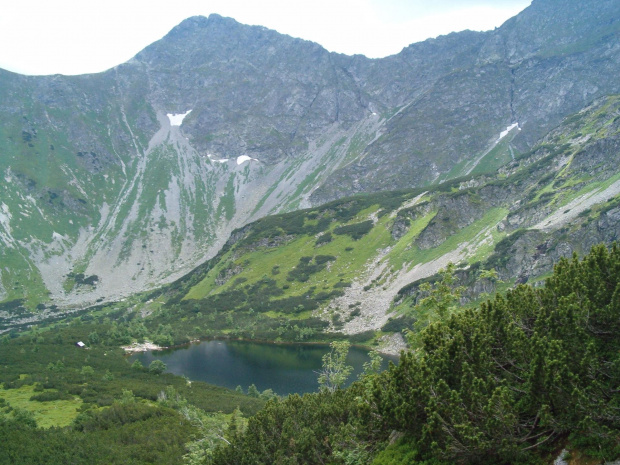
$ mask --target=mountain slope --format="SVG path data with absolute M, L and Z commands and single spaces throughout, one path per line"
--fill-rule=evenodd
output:
M 619 69 L 618 8 L 615 2 L 598 0 L 585 7 L 573 1 L 540 0 L 495 31 L 484 33 L 463 32 L 412 45 L 397 55 L 377 60 L 328 53 L 321 46 L 258 27 L 248 27 L 218 16 L 189 18 L 127 63 L 96 75 L 27 77 L 0 71 L 0 168 L 4 181 L 0 189 L 1 260 L 0 299 L 32 310 L 38 305 L 81 306 L 122 297 L 175 280 L 217 252 L 232 230 L 265 215 L 307 207 L 360 192 L 423 186 L 464 175 L 491 172 L 529 149 L 563 118 L 603 95 L 620 92 L 616 77 Z
M 600 100 L 567 119 L 533 149 L 501 169 L 500 176 L 473 175 L 433 187 L 358 196 L 291 213 L 268 217 L 235 231 L 216 257 L 162 290 L 144 297 L 134 308 L 142 312 L 151 326 L 172 324 L 172 337 L 177 343 L 206 336 L 223 335 L 273 340 L 300 340 L 333 337 L 333 331 L 351 335 L 356 341 L 383 340 L 383 350 L 397 353 L 404 342 L 398 333 L 420 318 L 415 306 L 421 296 L 419 284 L 436 279 L 435 274 L 451 262 L 457 265 L 456 280 L 467 288 L 461 297 L 464 304 L 524 281 L 537 282 L 547 276 L 561 257 L 587 253 L 594 244 L 614 242 L 620 234 L 620 97 L 614 96 Z
M 619 93 L 616 75 L 619 63 L 620 39 L 620 6 L 615 2 L 607 1 L 584 4 L 570 0 L 549 2 L 536 0 L 518 16 L 509 20 L 500 28 L 483 34 L 459 33 L 409 46 L 397 56 L 386 58 L 386 62 L 402 59 L 418 77 L 406 75 L 395 81 L 409 91 L 407 98 L 398 103 L 398 112 L 387 120 L 381 137 L 367 147 L 360 159 L 340 169 L 333 178 L 312 196 L 317 200 L 331 199 L 353 192 L 403 188 L 466 174 L 468 161 L 492 147 L 503 130 L 517 123 L 521 130 L 513 143 L 513 150 L 524 153 L 567 115 L 577 111 L 599 96 Z M 450 57 L 449 66 L 440 67 L 442 57 Z M 511 159 L 510 151 L 504 151 L 502 159 L 506 162 Z

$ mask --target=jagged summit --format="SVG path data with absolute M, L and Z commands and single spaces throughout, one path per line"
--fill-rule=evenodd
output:
M 261 26 L 252 26 L 241 24 L 234 19 L 216 14 L 212 14 L 208 17 L 200 16 L 191 17 L 183 21 L 160 40 L 147 47 L 134 58 L 158 66 L 181 64 L 186 68 L 208 64 L 210 59 L 229 60 L 247 58 L 251 61 L 265 60 L 265 56 L 271 56 L 280 49 L 289 47 L 298 48 L 324 49 L 319 45 L 313 42 L 291 37 Z
M 202 39 L 222 39 L 225 35 L 235 36 L 239 29 L 245 29 L 253 27 L 241 24 L 232 18 L 213 13 L 207 17 L 203 16 L 193 16 L 184 20 L 175 27 L 159 41 L 155 43 L 171 41 L 184 40 L 194 41 L 199 37 Z M 154 44 L 146 48 L 152 47 Z

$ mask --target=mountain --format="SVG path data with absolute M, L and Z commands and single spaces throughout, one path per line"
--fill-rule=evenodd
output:
M 132 309 L 145 316 L 146 324 L 154 330 L 170 325 L 169 343 L 181 343 L 207 336 L 231 336 L 269 340 L 299 340 L 333 338 L 335 332 L 343 332 L 359 342 L 378 341 L 384 351 L 397 353 L 404 346 L 401 333 L 420 317 L 416 305 L 425 295 L 419 285 L 437 280 L 437 272 L 454 262 L 456 283 L 467 287 L 460 298 L 463 305 L 474 303 L 488 295 L 525 282 L 542 284 L 560 258 L 586 254 L 594 244 L 615 242 L 620 234 L 620 96 L 601 99 L 564 121 L 529 152 L 501 168 L 500 175 L 478 174 L 430 187 L 355 196 L 308 209 L 267 217 L 236 230 L 221 251 L 212 259 L 164 288 L 132 301 Z
M 267 215 L 311 207 L 357 193 L 427 187 L 465 175 L 485 175 L 500 182 L 519 160 L 532 160 L 529 151 L 548 138 L 561 121 L 606 96 L 619 93 L 620 5 L 612 1 L 535 0 L 531 6 L 496 30 L 483 33 L 461 32 L 411 45 L 398 54 L 381 60 L 330 53 L 318 45 L 218 16 L 189 18 L 127 63 L 94 75 L 27 77 L 0 70 L 0 168 L 4 182 L 0 186 L 0 295 L 3 318 L 19 309 L 32 311 L 85 305 L 122 298 L 176 280 L 217 253 L 233 230 Z M 433 224 L 437 230 L 417 246 L 430 247 L 459 228 Z M 603 154 L 615 153 L 612 139 L 596 134 Z M 562 177 L 563 186 L 582 186 L 576 179 Z M 492 208 L 513 210 L 508 199 Z M 506 217 L 505 229 L 513 227 L 514 216 Z

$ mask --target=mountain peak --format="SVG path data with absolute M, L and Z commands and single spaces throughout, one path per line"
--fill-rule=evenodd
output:
M 212 13 L 207 17 L 200 15 L 190 17 L 184 20 L 171 30 L 171 32 L 178 30 L 200 29 L 211 26 L 218 25 L 241 25 L 235 19 L 222 16 L 216 13 Z
M 244 54 L 267 42 L 277 44 L 281 42 L 282 38 L 291 38 L 261 26 L 252 26 L 239 23 L 235 19 L 215 14 L 207 16 L 195 16 L 185 19 L 160 40 L 152 44 L 135 56 L 138 61 L 152 63 L 163 62 L 167 68 L 173 63 L 186 62 L 191 63 L 199 55 L 214 53 L 223 57 L 228 57 L 234 54 Z
M 207 30 L 212 29 L 219 29 L 223 28 L 233 30 L 237 27 L 245 27 L 232 18 L 222 16 L 213 12 L 208 17 L 202 16 L 193 16 L 184 20 L 172 29 L 164 38 L 187 37 L 191 35 L 198 35 Z

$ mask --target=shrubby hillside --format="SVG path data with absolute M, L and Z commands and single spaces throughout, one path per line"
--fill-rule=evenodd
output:
M 45 465 L 75 463 L 116 464 L 180 464 L 194 440 L 208 441 L 225 431 L 233 418 L 237 421 L 254 414 L 265 404 L 264 400 L 200 382 L 189 382 L 184 378 L 161 372 L 164 368 L 155 363 L 149 366 L 129 362 L 120 346 L 124 336 L 107 317 L 82 316 L 74 319 L 70 324 L 60 323 L 50 327 L 32 327 L 26 335 L 11 333 L 0 338 L 0 384 L 0 464 L 38 464 Z M 76 348 L 76 341 L 86 341 L 88 349 Z
M 380 374 L 369 374 L 347 389 L 309 394 L 270 402 L 249 421 L 246 429 L 231 435 L 229 445 L 221 445 L 212 464 L 449 464 L 483 464 L 551 463 L 561 449 L 571 450 L 574 458 L 585 456 L 610 461 L 620 456 L 620 418 L 618 414 L 620 367 L 620 249 L 615 245 L 610 249 L 599 245 L 581 261 L 576 258 L 561 261 L 543 287 L 520 286 L 473 309 L 459 311 L 425 329 L 417 338 L 418 349 L 402 355 L 399 364 Z
M 437 298 L 435 308 L 444 318 L 408 335 L 413 350 L 403 353 L 398 364 L 379 374 L 371 361 L 360 379 L 344 390 L 336 374 L 348 371 L 337 355 L 327 360 L 320 392 L 270 400 L 248 396 L 163 373 L 158 366 L 129 365 L 117 345 L 126 336 L 105 317 L 84 317 L 49 328 L 33 328 L 21 337 L 14 333 L 0 338 L 0 355 L 4 365 L 0 378 L 0 463 L 22 464 L 89 463 L 288 464 L 549 464 L 560 454 L 576 463 L 599 463 L 620 457 L 619 383 L 620 377 L 620 247 L 597 246 L 583 259 L 562 259 L 543 286 L 522 285 L 470 309 L 442 305 L 458 290 L 446 280 L 430 286 L 429 292 Z M 76 348 L 75 340 L 89 340 L 90 349 Z

